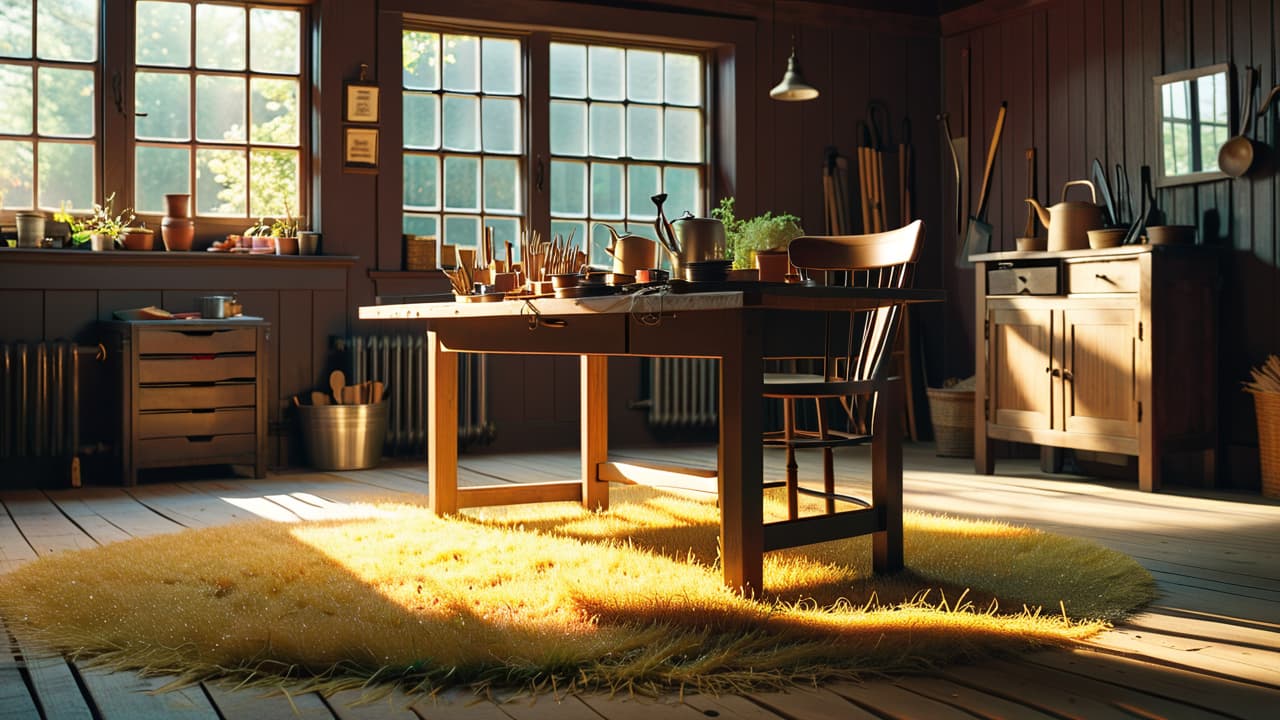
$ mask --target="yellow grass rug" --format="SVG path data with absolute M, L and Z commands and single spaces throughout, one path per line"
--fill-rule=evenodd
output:
M 134 540 L 43 558 L 0 578 L 0 616 L 21 639 L 109 667 L 180 676 L 180 682 L 217 678 L 266 685 L 292 680 L 322 691 L 391 683 L 422 691 L 460 684 L 554 689 L 607 688 L 649 692 L 677 688 L 719 691 L 900 671 L 1083 639 L 1153 598 L 1153 580 L 1134 560 L 1095 544 L 1020 527 L 915 514 L 906 516 L 907 571 L 891 578 L 869 577 L 869 539 L 861 538 L 766 555 L 764 599 L 743 599 L 723 588 L 717 561 L 718 512 L 712 498 L 680 496 L 644 488 L 615 489 L 612 510 L 595 514 L 569 503 L 493 508 L 439 520 L 422 507 L 391 503 L 352 507 L 347 519 L 296 523 L 251 522 Z M 771 498 L 766 513 L 783 510 Z

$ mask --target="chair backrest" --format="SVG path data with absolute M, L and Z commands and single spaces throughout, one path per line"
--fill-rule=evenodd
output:
M 873 234 L 833 236 L 804 236 L 794 239 L 788 247 L 789 260 L 806 280 L 811 279 L 826 285 L 896 289 L 912 287 L 915 265 L 924 233 L 923 221 L 917 220 L 899 229 Z M 833 328 L 829 319 L 826 342 L 826 376 L 833 380 L 868 380 L 881 378 L 886 373 L 904 306 L 899 304 L 865 311 L 851 312 L 843 343 L 837 343 L 836 332 L 844 328 Z

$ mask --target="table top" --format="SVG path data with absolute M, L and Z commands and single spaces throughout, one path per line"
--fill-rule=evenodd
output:
M 425 319 L 429 320 L 504 317 L 534 314 L 555 316 L 597 314 L 635 314 L 722 310 L 752 308 L 811 311 L 843 311 L 871 308 L 898 303 L 938 302 L 945 299 L 945 290 L 911 289 L 889 290 L 869 288 L 821 287 L 759 283 L 755 287 L 705 292 L 647 292 L 568 299 L 551 298 L 509 299 L 493 302 L 418 302 L 383 304 L 358 308 L 360 319 Z

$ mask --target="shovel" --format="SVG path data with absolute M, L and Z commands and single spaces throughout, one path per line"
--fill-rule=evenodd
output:
M 1007 102 L 1002 102 L 997 117 L 992 139 L 989 146 L 977 205 L 975 214 L 970 217 L 962 251 L 955 259 L 956 267 L 967 268 L 972 266 L 969 256 L 989 251 L 993 227 L 985 221 L 985 216 L 993 171 L 1007 112 Z

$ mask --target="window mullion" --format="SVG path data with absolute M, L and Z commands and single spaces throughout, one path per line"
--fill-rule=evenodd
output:
M 529 37 L 525 73 L 528 121 L 526 183 L 526 203 L 529 227 L 539 232 L 545 238 L 550 238 L 550 134 L 549 130 L 550 100 L 549 84 L 550 34 L 543 32 L 535 32 Z
M 102 4 L 101 33 L 102 71 L 97 79 L 98 94 L 102 121 L 98 128 L 97 157 L 100 164 L 100 182 L 95 198 L 100 201 L 112 192 L 116 193 L 114 208 L 135 207 L 132 158 L 134 151 L 133 124 L 134 96 L 134 69 L 133 62 L 135 42 L 133 0 L 107 0 Z M 117 82 L 120 94 L 120 107 L 116 105 L 116 92 Z

